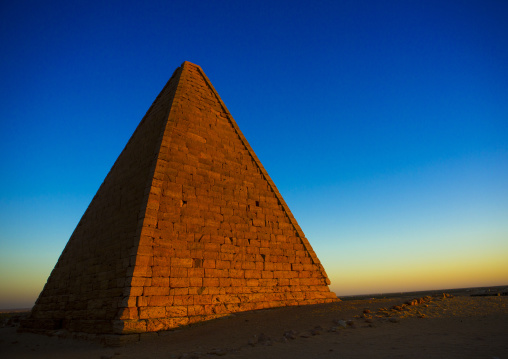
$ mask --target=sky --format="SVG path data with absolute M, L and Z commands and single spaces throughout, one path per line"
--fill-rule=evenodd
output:
M 41 1 L 5 0 L 0 3 L 0 283 L 0 308 L 30 307 L 34 303 L 71 234 L 109 170 L 162 87 L 183 60 L 198 64 L 204 70 L 289 206 L 333 282 L 330 287 L 338 296 L 477 286 L 508 285 L 508 2 L 503 0 L 419 1 L 194 1 Z

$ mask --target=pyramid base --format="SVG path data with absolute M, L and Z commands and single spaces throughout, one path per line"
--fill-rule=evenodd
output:
M 288 306 L 298 306 L 329 303 L 341 301 L 332 292 L 329 298 L 312 299 L 301 301 L 269 302 L 245 303 L 241 306 L 216 306 L 213 308 L 214 314 L 204 315 L 199 315 L 176 318 L 155 318 L 136 320 L 127 320 L 123 321 L 124 328 L 121 334 L 146 333 L 164 331 L 174 329 L 183 326 L 189 325 L 229 316 L 236 313 L 249 311 L 283 307 Z
M 129 334 L 94 334 L 82 332 L 73 332 L 63 329 L 53 330 L 55 329 L 41 329 L 40 327 L 41 323 L 38 323 L 39 329 L 32 326 L 28 327 L 24 326 L 19 327 L 17 331 L 19 333 L 31 333 L 44 335 L 52 337 L 67 338 L 99 342 L 107 347 L 118 347 L 130 343 L 140 341 L 142 338 L 156 336 L 159 334 L 157 333 Z
M 55 334 L 63 331 L 74 332 L 78 332 L 90 334 L 100 334 L 109 333 L 122 334 L 119 328 L 123 328 L 121 321 L 97 320 L 82 320 L 54 319 L 38 319 L 30 318 L 21 321 L 18 332 L 28 332 L 44 334 Z
M 118 319 L 112 320 L 58 319 L 44 319 L 30 318 L 22 321 L 18 331 L 83 339 L 99 339 L 107 345 L 115 345 L 116 341 L 120 344 L 140 340 L 139 335 L 148 335 L 163 331 L 171 330 L 180 327 L 229 316 L 231 314 L 248 311 L 290 306 L 297 306 L 328 303 L 341 301 L 331 292 L 321 294 L 327 298 L 318 298 L 299 301 L 284 301 L 245 303 L 241 305 L 219 305 L 211 307 L 211 313 L 206 315 L 194 315 L 183 317 L 165 318 L 129 319 L 124 320 Z

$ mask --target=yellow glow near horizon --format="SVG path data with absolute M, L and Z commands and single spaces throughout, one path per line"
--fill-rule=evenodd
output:
M 0 309 L 19 308 L 23 308 L 32 306 L 43 288 L 56 262 L 56 255 L 50 256 L 39 256 L 38 253 L 28 252 L 21 253 L 11 249 L 10 255 L 3 257 L 0 266 L 0 273 L 3 273 L 0 277 Z M 25 259 L 21 262 L 19 258 Z
M 411 265 L 377 266 L 376 267 L 359 265 L 354 271 L 343 272 L 331 271 L 328 274 L 332 282 L 330 288 L 338 295 L 368 294 L 423 290 L 486 286 L 508 285 L 508 266 L 505 261 L 504 255 L 500 253 L 497 257 L 479 258 L 474 261 L 442 261 L 438 263 L 427 264 L 423 262 L 417 262 Z

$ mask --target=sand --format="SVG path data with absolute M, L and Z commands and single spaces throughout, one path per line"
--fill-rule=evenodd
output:
M 415 297 L 399 297 L 342 301 L 336 303 L 297 307 L 280 308 L 242 313 L 176 330 L 145 335 L 141 340 L 116 347 L 107 347 L 97 341 L 16 332 L 16 327 L 0 327 L 0 358 L 92 358 L 103 359 L 152 358 L 277 358 L 419 358 L 508 358 L 508 296 L 472 297 L 468 295 L 458 295 L 447 297 L 442 296 L 421 298 L 417 305 L 405 305 Z

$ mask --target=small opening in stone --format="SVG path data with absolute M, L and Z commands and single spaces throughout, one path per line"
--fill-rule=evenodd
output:
M 187 202 L 188 201 L 182 200 L 181 202 L 181 206 L 186 206 Z
M 259 206 L 259 201 L 256 201 L 255 203 L 258 208 Z

